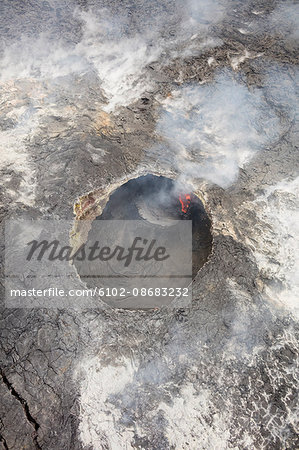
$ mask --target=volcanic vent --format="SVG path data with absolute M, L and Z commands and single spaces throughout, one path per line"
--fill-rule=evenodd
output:
M 127 182 L 115 190 L 110 196 L 102 212 L 95 220 L 144 220 L 162 227 L 172 226 L 173 220 L 192 220 L 192 275 L 194 277 L 207 260 L 212 250 L 212 245 L 211 222 L 202 202 L 198 197 L 187 188 L 184 192 L 174 180 L 161 176 L 149 175 L 145 175 Z M 92 236 L 94 227 L 92 224 L 87 241 Z M 76 263 L 79 276 L 81 271 L 80 264 Z

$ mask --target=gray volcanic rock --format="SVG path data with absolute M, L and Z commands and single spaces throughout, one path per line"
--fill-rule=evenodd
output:
M 0 117 L 1 223 L 9 219 L 74 219 L 74 206 L 88 194 L 93 199 L 106 192 L 141 174 L 152 173 L 173 177 L 180 183 L 191 183 L 195 191 L 200 193 L 213 223 L 213 252 L 193 282 L 193 302 L 188 308 L 147 311 L 135 311 L 89 308 L 6 308 L 3 274 L 1 278 L 1 367 L 0 447 L 4 449 L 170 449 L 298 449 L 298 287 L 296 234 L 298 230 L 298 157 L 296 135 L 297 26 L 295 16 L 298 7 L 293 2 L 265 1 L 123 1 L 104 0 L 27 2 L 1 1 Z M 0 264 L 4 272 L 3 250 Z

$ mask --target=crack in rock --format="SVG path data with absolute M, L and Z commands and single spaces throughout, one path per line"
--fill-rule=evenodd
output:
M 21 395 L 17 392 L 13 386 L 9 381 L 5 375 L 2 369 L 0 367 L 0 375 L 3 381 L 3 382 L 11 393 L 18 401 L 21 404 L 28 422 L 33 426 L 34 430 L 32 434 L 33 443 L 34 443 L 36 449 L 42 449 L 37 440 L 38 436 L 37 432 L 40 427 L 40 426 L 36 420 L 35 420 L 31 414 L 27 403 L 25 399 L 21 397 Z M 5 449 L 9 449 L 8 448 L 7 444 L 4 438 L 0 435 L 0 440 L 3 444 Z
M 0 441 L 2 444 L 5 450 L 9 450 L 7 443 L 5 439 L 2 435 L 1 433 L 0 436 Z

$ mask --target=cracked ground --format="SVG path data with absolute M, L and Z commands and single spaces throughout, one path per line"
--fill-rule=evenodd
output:
M 1 282 L 0 447 L 4 449 L 195 449 L 298 449 L 298 242 L 298 160 L 296 110 L 298 38 L 298 5 L 292 1 L 178 0 L 174 1 L 56 0 L 0 1 L 0 80 L 1 260 Z M 4 222 L 9 219 L 63 219 L 71 221 L 83 214 L 94 215 L 94 205 L 128 180 L 149 173 L 163 175 L 193 187 L 203 200 L 213 226 L 213 253 L 193 281 L 193 302 L 185 308 L 147 311 L 65 307 L 11 308 L 5 301 L 4 252 Z

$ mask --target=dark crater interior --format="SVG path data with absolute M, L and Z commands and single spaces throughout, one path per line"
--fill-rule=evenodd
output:
M 164 227 L 171 226 L 173 220 L 192 220 L 192 275 L 194 277 L 207 260 L 212 250 L 212 245 L 211 222 L 203 204 L 197 196 L 191 192 L 185 187 L 185 192 L 182 192 L 182 188 L 178 189 L 177 183 L 171 179 L 161 176 L 155 176 L 149 174 L 129 181 L 118 188 L 112 193 L 101 215 L 95 218 L 98 220 L 145 220 L 151 223 Z M 94 239 L 95 227 L 92 226 L 88 236 L 87 245 L 89 239 Z M 80 262 L 75 261 L 79 276 L 82 269 L 82 266 Z M 87 284 L 92 284 L 96 281 L 89 280 Z

